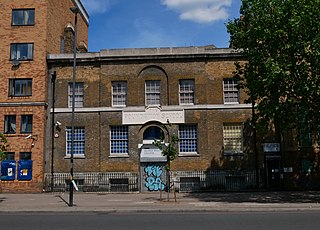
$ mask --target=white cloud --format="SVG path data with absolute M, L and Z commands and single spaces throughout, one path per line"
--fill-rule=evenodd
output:
M 89 15 L 92 14 L 99 13 L 103 13 L 109 10 L 110 6 L 110 1 L 108 0 L 81 0 L 81 1 Z
M 228 18 L 228 8 L 232 5 L 232 0 L 161 0 L 163 5 L 172 10 L 177 11 L 180 15 L 180 19 L 193 21 L 199 23 L 210 23 L 215 21 L 222 20 Z

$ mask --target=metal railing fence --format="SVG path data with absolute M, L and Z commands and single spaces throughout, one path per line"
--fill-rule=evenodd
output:
M 138 191 L 138 173 L 124 172 L 99 172 L 95 173 L 74 173 L 73 178 L 77 185 L 79 191 L 88 192 L 134 192 Z M 55 173 L 53 181 L 55 183 L 51 187 L 51 174 L 45 174 L 45 179 L 44 190 L 50 192 L 53 187 L 53 192 L 64 192 L 69 190 L 70 177 L 70 173 Z
M 176 171 L 171 173 L 171 180 L 174 184 L 175 191 L 183 192 L 215 191 L 246 191 L 254 189 L 256 184 L 256 178 L 255 171 Z M 95 172 L 93 173 L 74 173 L 74 179 L 80 191 L 87 192 L 136 192 L 140 191 L 140 174 L 133 172 Z M 51 187 L 51 174 L 45 174 L 44 190 L 50 192 L 53 187 L 53 192 L 65 192 L 69 190 L 70 177 L 70 173 L 55 173 L 53 180 L 54 184 Z
M 182 192 L 207 191 L 245 191 L 254 189 L 256 184 L 256 175 L 255 171 L 219 171 L 200 171 L 178 172 L 172 172 L 172 179 L 175 184 L 175 188 Z

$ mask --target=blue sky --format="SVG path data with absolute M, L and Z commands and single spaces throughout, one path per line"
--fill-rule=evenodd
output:
M 220 48 L 229 47 L 229 35 L 226 30 L 225 23 L 230 19 L 239 17 L 239 9 L 241 4 L 241 0 L 81 0 L 90 16 L 89 35 L 89 51 L 94 52 L 103 49 L 132 48 L 167 47 L 194 46 L 214 45 Z

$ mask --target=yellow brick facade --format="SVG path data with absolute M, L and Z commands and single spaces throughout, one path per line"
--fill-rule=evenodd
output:
M 160 81 L 160 105 L 158 113 L 165 113 L 169 111 L 177 112 L 182 111 L 184 119 L 179 122 L 173 122 L 173 128 L 177 134 L 180 125 L 197 125 L 197 152 L 193 154 L 181 154 L 172 164 L 172 171 L 179 171 L 234 170 L 236 166 L 240 169 L 255 169 L 254 154 L 250 143 L 244 141 L 244 152 L 238 157 L 227 156 L 223 150 L 223 124 L 239 124 L 243 126 L 251 120 L 251 105 L 245 103 L 246 96 L 244 92 L 240 91 L 239 103 L 233 104 L 225 104 L 223 85 L 224 79 L 233 77 L 234 61 L 241 61 L 241 57 L 229 49 L 220 49 L 208 47 L 185 47 L 186 48 L 172 48 L 169 52 L 165 48 L 151 49 L 131 49 L 104 51 L 97 53 L 79 54 L 77 60 L 77 73 L 76 82 L 83 82 L 83 108 L 76 108 L 75 119 L 75 127 L 83 127 L 85 134 L 84 156 L 80 158 L 75 157 L 74 169 L 76 173 L 132 172 L 137 174 L 146 165 L 141 159 L 145 141 L 143 137 L 147 128 L 154 126 L 160 127 L 167 122 L 163 121 L 161 125 L 157 119 L 144 120 L 130 124 L 124 124 L 124 113 L 132 111 L 132 117 L 138 110 L 144 117 L 149 108 L 145 105 L 146 81 L 155 80 Z M 72 81 L 72 69 L 73 59 L 62 55 L 48 57 L 49 68 L 57 72 L 56 91 L 55 117 L 61 124 L 62 131 L 58 132 L 60 138 L 55 138 L 55 147 L 54 164 L 56 173 L 68 173 L 70 169 L 70 159 L 66 155 L 66 128 L 71 127 L 71 108 L 68 108 L 68 86 Z M 111 149 L 110 140 L 110 130 L 112 126 L 124 126 L 128 126 L 128 154 L 124 156 L 117 156 L 110 154 Z M 188 106 L 180 105 L 179 82 L 186 79 L 194 79 L 194 104 Z M 126 107 L 117 107 L 112 104 L 112 83 L 123 80 L 127 85 Z M 194 54 L 196 48 L 199 52 Z M 175 118 L 168 116 L 169 120 Z

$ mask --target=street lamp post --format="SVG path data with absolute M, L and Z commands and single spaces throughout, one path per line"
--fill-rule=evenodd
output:
M 53 71 L 55 72 L 51 75 L 52 89 L 52 111 L 51 132 L 52 144 L 51 144 L 52 149 L 51 156 L 51 192 L 53 192 L 54 186 L 54 143 L 55 121 L 54 122 L 55 114 L 55 87 L 56 75 L 56 71 Z
M 75 7 L 70 8 L 70 9 L 75 16 L 74 20 L 74 47 L 73 52 L 74 56 L 73 61 L 73 71 L 72 92 L 72 110 L 71 127 L 72 125 L 71 132 L 71 146 L 70 167 L 70 181 L 69 188 L 70 192 L 69 197 L 69 206 L 72 207 L 73 205 L 73 182 L 72 184 L 73 178 L 73 174 L 74 168 L 73 170 L 74 160 L 74 137 L 75 129 L 74 125 L 75 109 L 75 95 L 76 75 L 76 64 L 77 34 L 77 16 L 79 12 L 79 8 L 75 6 Z
M 256 183 L 256 188 L 259 189 L 259 167 L 258 158 L 257 141 L 257 133 L 256 126 L 257 120 L 256 122 L 255 105 L 255 101 L 252 97 L 252 118 L 253 136 L 253 143 L 255 159 Z

